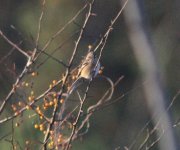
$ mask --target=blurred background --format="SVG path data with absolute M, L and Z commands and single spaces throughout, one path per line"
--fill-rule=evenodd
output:
M 122 14 L 117 21 L 109 37 L 102 56 L 101 63 L 104 67 L 103 75 L 110 77 L 115 82 L 122 74 L 124 78 L 117 87 L 113 99 L 125 94 L 125 97 L 114 104 L 96 112 L 90 120 L 91 126 L 88 133 L 81 139 L 73 143 L 73 150 L 105 150 L 114 149 L 120 146 L 121 148 L 128 147 L 136 140 L 137 140 L 132 149 L 138 149 L 146 135 L 146 129 L 138 138 L 137 135 L 150 118 L 150 113 L 144 95 L 142 84 L 148 84 L 148 82 L 142 80 L 142 76 L 128 36 L 128 30 Z M 180 87 L 180 50 L 180 32 L 179 28 L 180 24 L 180 1 L 176 0 L 166 0 L 150 1 L 146 0 L 140 4 L 144 21 L 146 24 L 146 30 L 152 41 L 153 48 L 158 64 L 158 69 L 160 77 L 163 82 L 163 89 L 165 93 L 166 105 L 170 103 Z M 32 0 L 31 1 L 19 0 L 14 1 L 8 0 L 0 0 L 0 28 L 9 39 L 18 44 L 21 41 L 20 47 L 28 52 L 34 48 L 38 26 L 38 22 L 42 8 L 42 1 Z M 93 15 L 89 21 L 84 31 L 76 60 L 75 66 L 78 62 L 87 51 L 87 47 L 96 43 L 108 28 L 110 23 L 121 7 L 119 0 L 96 0 L 93 6 Z M 44 10 L 44 15 L 42 22 L 39 44 L 39 48 L 42 48 L 48 39 L 55 33 L 76 14 L 78 10 L 84 6 L 85 1 L 79 0 L 47 0 Z M 12 51 L 6 59 L 3 58 L 11 51 L 11 46 L 0 37 L 0 99 L 3 99 L 9 91 L 17 76 L 22 70 L 26 62 L 25 57 L 16 51 Z M 48 57 L 43 54 L 38 60 L 32 69 L 39 72 L 37 77 L 25 76 L 24 81 L 32 84 L 36 96 L 46 89 L 53 80 L 57 80 L 61 76 L 65 69 L 62 65 L 49 58 L 42 66 L 36 67 Z M 77 38 L 76 31 L 80 29 L 87 10 L 86 10 L 58 36 L 47 49 L 46 52 L 50 53 L 56 49 L 58 50 L 53 55 L 56 59 L 61 59 L 65 62 L 68 62 L 73 50 L 74 43 Z M 23 122 L 15 132 L 15 136 L 22 145 L 28 139 L 36 139 L 42 136 L 33 126 L 35 121 L 32 119 L 25 119 L 19 118 L 13 122 Z M 101 77 L 94 80 L 91 90 L 92 96 L 87 105 L 95 103 L 96 101 L 109 86 Z M 180 105 L 178 96 L 169 112 L 171 117 L 172 123 L 174 124 L 180 119 Z M 19 98 L 24 99 L 32 89 L 32 87 L 19 90 L 17 95 L 13 96 L 10 103 L 16 102 Z M 7 122 L 6 124 L 0 125 L 0 137 L 6 134 L 11 128 L 11 123 Z M 11 144 L 1 139 L 0 143 L 2 150 L 11 149 Z M 174 129 L 177 142 L 180 142 L 179 125 L 172 129 Z M 157 143 L 151 149 L 155 150 L 159 148 Z M 155 134 L 148 142 L 151 143 L 155 138 Z M 154 128 L 151 122 L 148 126 L 149 129 Z M 7 114 L 11 113 L 7 108 Z

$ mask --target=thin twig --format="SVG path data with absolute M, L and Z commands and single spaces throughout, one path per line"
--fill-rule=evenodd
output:
M 38 65 L 38 69 L 40 65 L 41 66 L 43 64 L 50 58 L 53 60 L 54 60 L 65 67 L 69 67 L 62 61 L 64 60 L 58 59 L 52 56 L 52 54 L 49 54 L 46 52 L 38 49 L 38 51 L 43 53 L 47 56 L 48 56 L 44 61 L 39 64 Z
M 12 48 L 4 57 L 0 59 L 0 64 L 1 64 L 14 52 L 15 48 L 16 47 L 12 47 Z M 23 42 L 21 41 L 17 44 L 19 45 Z
M 7 42 L 12 46 L 15 48 L 28 59 L 31 57 L 23 50 L 14 43 L 11 41 L 5 36 L 1 30 L 0 29 L 0 34 L 6 42 Z
M 41 29 L 41 25 L 44 13 L 44 9 L 46 1 L 47 0 L 43 0 L 42 7 L 41 16 L 40 14 L 38 26 L 37 36 L 35 37 L 37 37 L 36 40 L 36 46 L 35 46 L 37 50 L 38 46 L 39 40 Z M 34 53 L 36 53 L 35 51 Z
M 61 34 L 74 20 L 84 11 L 82 10 L 86 10 L 84 9 L 89 5 L 85 4 L 76 14 L 76 15 L 70 20 L 61 28 L 48 40 L 42 49 L 42 51 L 45 51 L 47 48 L 55 38 Z M 39 53 L 36 57 L 35 59 L 37 59 L 41 53 Z
M 136 136 L 136 138 L 134 138 L 133 142 L 130 144 L 129 149 L 130 150 L 132 149 L 135 144 L 136 144 L 137 140 L 143 132 L 152 121 L 152 118 L 157 115 L 155 113 L 154 115 L 143 127 L 138 133 Z M 172 100 L 170 104 L 168 106 L 166 110 L 168 112 L 173 105 L 175 101 L 180 94 L 180 89 L 175 95 Z M 149 138 L 150 136 L 151 135 L 156 131 L 157 127 L 159 124 L 162 118 L 162 115 L 157 122 L 154 127 L 149 134 Z M 148 140 L 147 138 L 146 143 Z M 145 142 L 144 143 L 145 145 Z
M 122 13 L 124 9 L 125 8 L 127 3 L 128 3 L 128 0 L 126 0 L 122 7 L 118 13 L 111 22 L 111 23 L 104 35 L 99 42 L 95 48 L 94 51 L 98 51 L 97 50 L 102 43 L 103 43 L 104 39 L 108 39 L 107 38 L 109 34 L 113 28 L 113 26 L 119 17 Z
M 12 132 L 10 132 L 6 134 L 1 137 L 0 136 L 0 141 L 4 139 L 6 137 L 12 134 L 10 133 Z
M 1 114 L 5 107 L 7 102 L 8 102 L 8 101 L 12 96 L 15 92 L 17 88 L 17 86 L 20 82 L 21 80 L 27 72 L 29 65 L 31 65 L 31 60 L 30 59 L 32 58 L 28 57 L 28 60 L 26 65 L 21 73 L 16 80 L 16 81 L 12 87 L 11 91 L 9 93 L 3 101 L 0 107 L 0 114 Z
M 56 61 L 62 64 L 64 67 L 68 67 L 68 65 L 63 62 L 63 61 L 58 59 L 58 61 L 57 60 L 54 56 L 53 58 L 53 55 L 57 50 L 62 48 L 68 41 L 69 43 L 69 41 L 72 37 L 78 33 L 79 33 L 80 30 L 78 30 L 71 35 L 65 40 L 56 48 L 54 50 L 53 49 L 51 53 L 48 53 L 44 51 L 40 50 L 41 52 L 48 56 L 48 57 L 38 64 L 36 67 L 38 69 L 44 64 L 45 64 L 46 61 L 50 58 L 51 58 Z

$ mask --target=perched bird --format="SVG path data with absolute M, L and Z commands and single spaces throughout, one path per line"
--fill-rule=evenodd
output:
M 100 69 L 100 64 L 101 63 L 97 62 L 98 60 L 99 59 L 95 56 L 93 51 L 91 50 L 90 49 L 86 56 L 82 61 L 79 67 L 77 75 L 77 78 L 72 84 L 69 91 L 68 90 L 68 94 L 70 94 L 81 84 L 85 81 L 89 81 L 92 78 L 96 77 Z

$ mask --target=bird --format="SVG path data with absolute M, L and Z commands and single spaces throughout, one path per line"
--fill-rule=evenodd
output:
M 83 83 L 83 82 L 88 81 L 97 76 L 97 74 L 98 74 L 101 67 L 100 62 L 99 63 L 98 59 L 94 53 L 94 51 L 90 49 L 89 50 L 87 54 L 83 60 L 82 61 L 79 67 L 78 68 L 76 79 L 72 84 L 70 87 L 70 89 L 68 91 L 68 95 L 72 93 L 76 88 L 77 90 L 77 87 Z

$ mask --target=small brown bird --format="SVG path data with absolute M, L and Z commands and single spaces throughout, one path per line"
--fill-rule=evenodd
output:
M 71 86 L 70 90 L 69 90 L 68 94 L 70 94 L 81 84 L 85 81 L 87 80 L 87 81 L 91 79 L 92 78 L 96 77 L 100 69 L 100 64 L 101 63 L 97 62 L 98 60 L 97 56 L 96 58 L 93 51 L 91 49 L 87 54 L 85 58 L 83 59 L 81 64 L 78 70 L 77 78 L 73 83 Z

